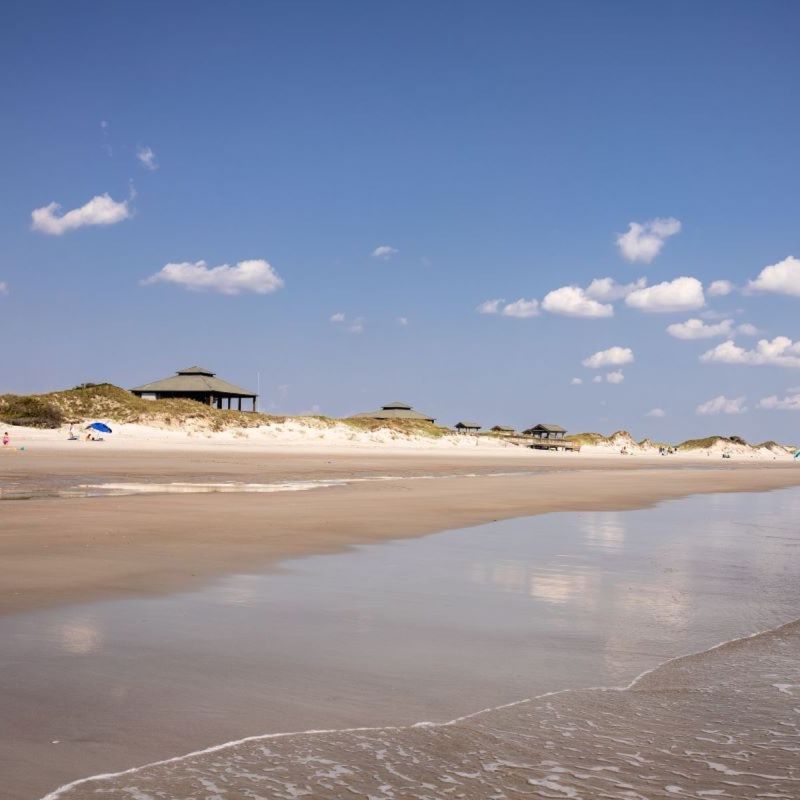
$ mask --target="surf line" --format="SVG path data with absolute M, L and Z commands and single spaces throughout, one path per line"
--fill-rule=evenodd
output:
M 60 800 L 69 790 L 94 782 L 109 780 L 139 772 L 146 769 L 172 764 L 235 747 L 241 744 L 300 736 L 373 732 L 409 731 L 418 728 L 447 728 L 488 713 L 528 704 L 541 699 L 572 693 L 605 692 L 625 692 L 634 689 L 641 680 L 668 665 L 705 655 L 730 645 L 764 636 L 772 635 L 800 623 L 800 619 L 794 619 L 771 628 L 722 641 L 706 649 L 674 657 L 640 673 L 627 685 L 615 687 L 591 687 L 556 690 L 500 705 L 482 709 L 442 723 L 424 721 L 406 725 L 359 727 L 339 729 L 313 729 L 301 731 L 255 735 L 209 747 L 113 773 L 98 774 L 67 783 L 44 796 L 39 800 Z

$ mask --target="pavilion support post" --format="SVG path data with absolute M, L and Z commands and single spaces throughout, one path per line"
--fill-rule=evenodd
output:
M 238 400 L 238 411 L 241 411 L 241 397 L 239 397 Z
M 252 411 L 255 412 L 256 412 L 257 404 L 256 406 L 257 400 L 256 396 L 255 395 L 252 399 Z

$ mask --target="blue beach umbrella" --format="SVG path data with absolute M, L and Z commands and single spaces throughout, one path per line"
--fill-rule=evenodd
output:
M 86 430 L 92 429 L 102 433 L 112 433 L 112 429 L 104 423 L 99 422 L 95 422 L 87 426 Z

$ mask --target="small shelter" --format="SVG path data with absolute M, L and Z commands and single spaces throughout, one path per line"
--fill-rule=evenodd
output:
M 454 427 L 459 433 L 468 434 L 476 434 L 480 430 L 482 426 L 476 422 L 468 421 L 459 421 Z
M 394 401 L 384 405 L 377 411 L 362 412 L 354 415 L 350 418 L 364 418 L 382 420 L 407 420 L 424 421 L 432 423 L 436 420 L 432 417 L 416 410 L 409 404 L 398 401 Z
M 526 435 L 532 436 L 539 439 L 563 439 L 567 431 L 562 426 L 551 424 L 544 424 L 540 423 L 522 432 Z
M 257 394 L 216 377 L 214 372 L 198 366 L 194 366 L 177 371 L 176 375 L 131 389 L 133 394 L 144 399 L 159 399 L 176 398 L 191 399 L 219 409 L 231 409 L 235 401 L 237 410 L 242 410 L 242 399 L 252 401 L 252 411 L 256 410 Z
M 515 428 L 508 426 L 496 425 L 491 428 L 491 432 L 502 435 L 512 435 L 516 433 Z

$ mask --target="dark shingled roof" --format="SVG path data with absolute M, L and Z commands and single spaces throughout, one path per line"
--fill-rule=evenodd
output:
M 134 388 L 130 391 L 137 393 L 150 393 L 173 392 L 206 394 L 213 393 L 238 396 L 255 397 L 255 393 L 216 377 L 215 373 L 200 367 L 191 367 L 180 371 L 174 376 L 149 383 Z
M 550 424 L 544 424 L 540 423 L 524 431 L 527 434 L 536 432 L 559 433 L 566 433 L 566 429 L 558 425 Z
M 499 432 L 508 432 L 512 433 L 515 432 L 515 428 L 508 426 L 496 425 L 491 428 L 492 431 Z
M 352 418 L 366 418 L 384 420 L 396 419 L 401 420 L 410 420 L 434 422 L 435 418 L 415 410 L 410 405 L 397 401 L 394 402 L 384 405 L 380 410 L 360 413 L 352 415 Z
M 412 406 L 406 403 L 399 401 L 393 401 L 390 403 L 388 403 L 382 406 L 382 410 L 412 410 Z
M 457 428 L 480 429 L 482 426 L 476 422 L 466 421 L 460 421 L 454 426 Z

